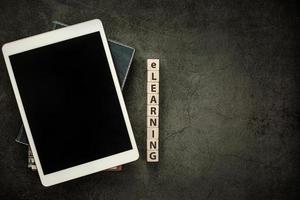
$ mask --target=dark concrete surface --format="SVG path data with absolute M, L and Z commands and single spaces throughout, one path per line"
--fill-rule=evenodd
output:
M 58 20 L 68 24 L 72 24 L 99 17 L 103 22 L 108 38 L 125 43 L 136 48 L 136 53 L 125 91 L 125 98 L 140 152 L 141 158 L 136 162 L 126 165 L 123 173 L 102 172 L 48 188 L 42 186 L 36 173 L 27 169 L 26 148 L 14 142 L 21 121 L 2 56 L 0 63 L 0 199 L 73 199 L 252 199 L 296 199 L 299 191 L 299 91 L 297 85 L 299 81 L 299 33 L 297 29 L 299 25 L 299 8 L 295 1 L 179 1 L 115 1 L 91 1 L 45 0 L 41 1 L 7 0 L 0 0 L 0 44 L 50 30 L 52 20 Z M 145 128 L 146 96 L 146 58 L 159 58 L 161 63 L 160 104 L 160 162 L 156 164 L 147 164 L 145 160 L 146 134 Z

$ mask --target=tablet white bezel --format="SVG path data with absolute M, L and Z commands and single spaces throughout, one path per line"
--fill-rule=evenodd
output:
M 126 108 L 113 62 L 103 27 L 102 22 L 98 19 L 93 20 L 74 25 L 44 33 L 30 37 L 5 44 L 2 48 L 3 53 L 10 79 L 22 119 L 33 155 L 36 162 L 38 173 L 42 183 L 45 186 L 49 186 L 90 174 L 116 166 L 131 162 L 138 159 L 139 155 Z M 92 33 L 97 31 L 100 33 L 112 76 L 119 100 L 131 142 L 132 148 L 133 149 L 123 152 L 93 161 L 72 167 L 45 175 L 43 172 L 39 158 L 33 139 L 30 128 L 22 102 L 22 100 L 17 85 L 9 58 L 9 56 L 26 51 L 62 41 Z

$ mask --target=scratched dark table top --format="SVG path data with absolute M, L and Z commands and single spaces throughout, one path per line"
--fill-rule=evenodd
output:
M 99 17 L 103 22 L 108 38 L 125 43 L 137 49 L 125 88 L 124 95 L 141 156 L 139 160 L 126 166 L 123 172 L 102 172 L 48 188 L 41 186 L 37 173 L 27 170 L 26 147 L 14 143 L 21 121 L 2 55 L 0 62 L 0 199 L 135 199 L 297 199 L 299 188 L 299 91 L 297 84 L 299 80 L 299 45 L 297 28 L 299 20 L 298 7 L 295 1 L 195 1 L 115 1 L 78 1 L 49 0 L 35 1 L 13 0 L 0 0 L 0 44 L 47 31 L 52 28 L 51 21 L 58 20 L 69 24 L 73 24 Z M 159 58 L 161 63 L 160 102 L 160 162 L 156 164 L 147 164 L 145 160 L 146 142 L 146 58 Z

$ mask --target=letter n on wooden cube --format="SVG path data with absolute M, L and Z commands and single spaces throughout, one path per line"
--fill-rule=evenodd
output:
M 147 127 L 150 128 L 157 128 L 159 125 L 159 118 L 157 117 L 147 117 Z

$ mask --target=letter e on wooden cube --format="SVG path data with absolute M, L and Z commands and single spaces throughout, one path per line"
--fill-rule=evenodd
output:
M 150 70 L 159 70 L 159 59 L 147 59 L 147 69 Z

